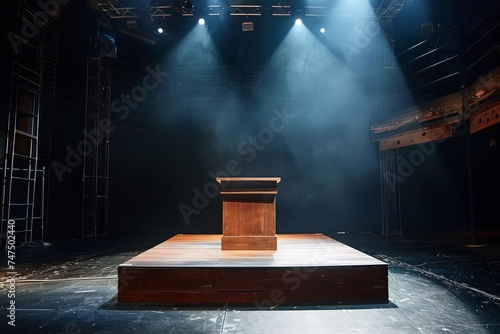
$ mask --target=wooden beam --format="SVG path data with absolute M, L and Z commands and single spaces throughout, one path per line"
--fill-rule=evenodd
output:
M 454 136 L 453 135 L 453 127 L 451 123 L 446 125 L 428 129 L 423 129 L 387 138 L 383 139 L 379 141 L 379 150 L 381 151 L 414 145 L 432 141 L 440 140 Z
M 495 124 L 500 123 L 500 102 L 494 104 L 489 106 L 482 111 L 476 113 L 470 117 L 470 134 L 475 133 L 491 126 Z
M 456 92 L 430 101 L 419 105 L 415 105 L 392 113 L 375 118 L 371 126 L 371 130 L 372 134 L 379 138 L 383 137 L 385 133 L 389 133 L 393 131 L 398 131 L 401 133 L 407 133 L 415 131 L 425 127 L 434 127 L 434 123 L 444 120 L 458 117 L 462 118 L 463 111 L 462 104 L 462 96 L 460 92 Z

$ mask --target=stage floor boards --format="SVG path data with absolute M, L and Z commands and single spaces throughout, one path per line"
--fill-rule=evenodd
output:
M 382 303 L 388 301 L 388 268 L 387 264 L 370 256 L 322 234 L 278 234 L 278 247 L 276 251 L 221 251 L 221 235 L 195 234 L 184 235 L 179 234 L 119 265 L 118 270 L 118 291 L 117 302 L 122 303 L 160 303 L 168 305 L 203 305 L 248 304 L 265 307 L 283 304 L 346 303 Z

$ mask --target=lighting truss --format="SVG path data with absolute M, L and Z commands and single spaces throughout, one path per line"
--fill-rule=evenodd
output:
M 189 8 L 182 7 L 181 10 L 182 16 L 187 16 L 189 17 L 194 16 L 195 11 L 195 7 Z
M 272 16 L 291 16 L 292 11 L 291 6 L 287 5 L 273 5 L 271 6 L 272 10 Z
M 129 6 L 125 6 L 118 1 L 114 0 L 96 0 L 95 2 L 103 12 L 113 19 L 119 18 L 124 19 L 134 19 L 138 17 L 135 13 L 136 9 L 137 8 Z
M 103 10 L 110 18 L 115 19 L 117 18 L 122 19 L 128 19 L 135 18 L 138 16 L 133 12 L 135 12 L 135 8 L 131 7 L 125 7 L 119 8 L 115 7 L 111 9 L 113 10 Z
M 262 5 L 230 5 L 230 15 L 233 16 L 260 16 L 262 11 Z
M 151 17 L 154 18 L 164 18 L 172 16 L 172 12 L 173 8 L 174 7 L 166 5 L 164 6 L 152 6 L 151 9 Z
M 384 8 L 380 7 L 376 9 L 376 13 L 379 19 L 386 19 L 384 20 L 390 19 L 394 19 L 400 12 L 403 8 L 405 3 L 405 0 L 392 0 L 388 6 Z
M 404 6 L 405 0 L 394 0 L 385 8 L 379 8 L 376 12 L 377 18 L 380 22 L 381 26 L 386 27 L 390 26 L 394 18 L 400 13 Z
M 307 18 L 308 16 L 312 17 L 325 17 L 329 15 L 329 8 L 324 6 L 304 6 L 304 14 Z
M 208 15 L 211 16 L 219 16 L 221 13 L 223 9 L 221 6 L 222 5 L 208 5 Z
M 205 2 L 201 2 L 199 6 L 194 6 L 191 8 L 186 8 L 182 6 L 181 1 L 175 0 L 151 0 L 149 8 L 151 18 L 158 18 L 163 19 L 173 16 L 174 12 L 179 13 L 183 16 L 193 16 L 198 12 L 208 13 L 209 16 L 220 16 L 223 12 L 233 16 L 262 16 L 266 9 L 270 11 L 272 16 L 291 16 L 294 11 L 303 11 L 304 16 L 309 17 L 326 17 L 331 15 L 365 17 L 371 17 L 379 19 L 382 23 L 392 21 L 399 13 L 403 8 L 406 0 L 391 0 L 381 1 L 379 6 L 360 11 L 359 6 L 351 5 L 336 6 L 335 1 L 328 0 L 320 1 L 314 5 L 306 5 L 300 8 L 294 8 L 293 2 L 274 0 L 270 3 L 263 0 L 236 0 L 223 3 L 212 2 L 210 5 Z M 133 6 L 135 2 L 132 0 L 87 0 L 93 2 L 93 5 L 98 8 L 107 15 L 110 19 L 136 19 L 145 8 L 138 8 Z

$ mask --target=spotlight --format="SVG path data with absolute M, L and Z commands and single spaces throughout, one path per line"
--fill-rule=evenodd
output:
M 320 31 L 323 35 L 324 34 L 326 30 L 325 29 L 323 26 L 321 29 L 320 27 Z
M 161 27 L 157 29 L 158 33 L 161 33 L 159 34 L 163 33 L 163 29 Z
M 295 25 L 302 25 L 302 20 L 300 19 L 296 19 L 295 21 Z
M 202 18 L 200 18 L 198 22 L 199 25 L 204 25 L 205 24 L 205 20 Z

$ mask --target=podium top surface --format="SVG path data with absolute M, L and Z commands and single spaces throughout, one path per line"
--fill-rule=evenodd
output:
M 218 177 L 217 176 L 216 181 L 220 183 L 223 182 L 258 182 L 267 181 L 265 182 L 273 181 L 277 183 L 281 181 L 281 177 Z

